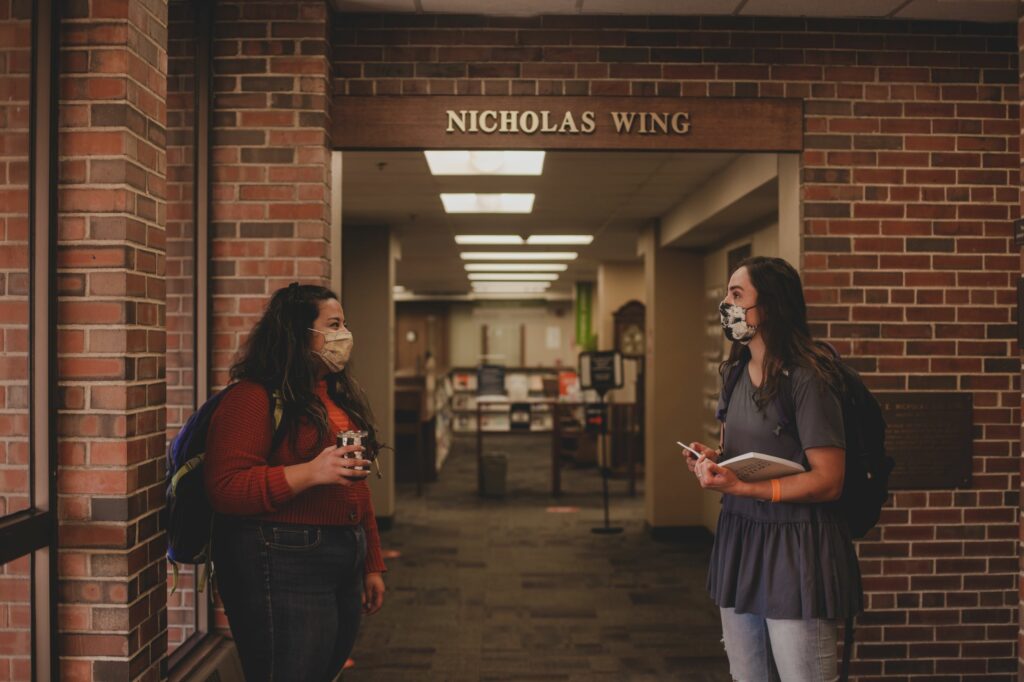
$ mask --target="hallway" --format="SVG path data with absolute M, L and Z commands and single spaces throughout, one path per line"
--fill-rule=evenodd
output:
M 384 611 L 365 621 L 354 653 L 356 668 L 345 673 L 345 682 L 413 680 L 728 680 L 717 613 L 704 591 L 708 546 L 653 541 L 643 526 L 643 497 L 627 498 L 625 480 L 611 481 L 612 523 L 626 527 L 622 536 L 597 536 L 589 530 L 602 522 L 600 479 L 595 469 L 566 469 L 563 473 L 563 497 L 553 503 L 550 495 L 549 436 L 523 435 L 487 435 L 485 448 L 510 453 L 507 497 L 503 500 L 482 500 L 475 493 L 475 440 L 469 436 L 457 439 L 439 479 L 419 499 L 411 486 L 400 487 L 396 527 L 382 535 L 385 550 L 400 550 L 401 558 L 388 559 L 388 597 Z M 579 507 L 579 513 L 545 513 L 551 503 Z

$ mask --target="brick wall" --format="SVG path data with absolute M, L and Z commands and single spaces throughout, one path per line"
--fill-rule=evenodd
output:
M 1013 348 L 1013 281 L 1021 270 L 1018 255 L 1010 250 L 1011 221 L 1018 212 L 1019 121 L 1017 40 L 1014 25 L 731 18 L 588 17 L 576 16 L 513 19 L 411 15 L 347 15 L 338 19 L 332 38 L 336 94 L 595 95 L 719 97 L 794 97 L 806 101 L 805 148 L 803 155 L 804 277 L 815 333 L 832 341 L 879 390 L 970 391 L 974 401 L 973 484 L 970 489 L 898 492 L 879 528 L 859 548 L 870 610 L 860 621 L 854 670 L 860 679 L 1011 679 L 1016 677 L 1018 616 L 1019 361 Z
M 224 386 L 232 358 L 274 290 L 295 280 L 326 285 L 330 284 L 329 247 L 330 150 L 329 145 L 329 13 L 325 1 L 224 1 L 217 3 L 214 54 L 214 99 L 211 280 L 213 317 L 211 386 Z
M 164 540 L 157 518 L 163 502 L 163 463 L 165 432 L 165 254 L 166 0 L 130 3 L 74 0 L 63 3 L 60 60 L 58 283 L 59 587 L 60 678 L 70 680 L 155 680 L 160 678 L 160 662 L 166 651 Z
M 29 298 L 29 213 L 28 168 L 31 76 L 31 8 L 29 4 L 0 0 L 0 112 L 0 517 L 29 507 L 29 359 L 28 348 Z M 25 681 L 30 680 L 30 608 L 31 582 L 29 557 L 24 557 L 0 566 L 0 680 Z

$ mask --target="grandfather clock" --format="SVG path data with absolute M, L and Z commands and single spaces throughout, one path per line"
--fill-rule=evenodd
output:
M 614 329 L 614 348 L 626 358 L 635 359 L 637 366 L 636 404 L 622 406 L 613 425 L 613 451 L 615 465 L 620 468 L 624 465 L 629 470 L 630 494 L 636 495 L 634 482 L 637 470 L 642 470 L 644 446 L 643 439 L 644 409 L 644 361 L 646 349 L 645 304 L 632 299 L 613 313 Z
M 633 299 L 625 304 L 613 313 L 614 327 L 614 348 L 627 357 L 643 357 L 645 353 L 645 305 Z

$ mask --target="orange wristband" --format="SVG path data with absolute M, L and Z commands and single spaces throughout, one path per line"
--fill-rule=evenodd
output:
M 781 484 L 779 479 L 772 479 L 770 480 L 772 491 L 771 502 L 776 503 L 781 502 Z

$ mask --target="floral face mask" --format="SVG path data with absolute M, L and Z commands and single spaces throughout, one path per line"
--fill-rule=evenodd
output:
M 756 334 L 758 327 L 747 324 L 746 315 L 747 311 L 754 307 L 748 308 L 726 302 L 722 302 L 719 308 L 722 328 L 727 339 L 747 345 Z

